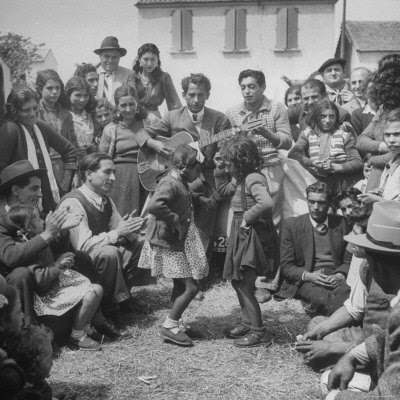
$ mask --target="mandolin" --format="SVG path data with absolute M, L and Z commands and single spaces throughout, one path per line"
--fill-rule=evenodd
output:
M 156 152 L 152 149 L 146 146 L 140 148 L 138 153 L 137 162 L 139 178 L 142 185 L 147 191 L 154 191 L 159 179 L 171 166 L 171 156 L 167 157 Z M 189 144 L 195 141 L 193 138 L 187 131 L 181 131 L 171 137 L 157 136 L 154 139 L 161 141 L 167 146 L 174 149 L 181 144 Z M 227 129 L 214 134 L 210 134 L 204 138 L 200 138 L 198 142 L 200 148 L 206 147 L 208 145 L 233 136 L 238 133 L 233 129 Z M 260 128 L 266 124 L 263 119 L 257 119 L 241 126 L 241 130 L 245 132 Z

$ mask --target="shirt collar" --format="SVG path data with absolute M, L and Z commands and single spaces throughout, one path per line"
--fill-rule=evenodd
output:
M 342 92 L 344 90 L 350 90 L 349 82 L 345 81 L 345 84 L 343 88 L 339 90 L 331 87 L 326 84 L 325 83 L 326 91 L 330 94 L 338 94 Z
M 100 64 L 99 71 L 98 69 L 99 74 L 103 74 L 111 76 L 114 76 L 115 72 L 116 72 L 116 70 L 111 73 L 108 72 L 104 70 L 102 66 Z
M 258 110 L 255 111 L 255 113 L 266 110 L 267 111 L 271 111 L 272 105 L 270 100 L 264 96 L 263 97 L 263 101 L 261 105 Z M 252 113 L 246 107 L 244 100 L 241 104 L 240 109 L 240 113 L 245 114 L 247 114 Z
M 91 189 L 88 187 L 86 183 L 84 183 L 79 189 L 85 196 L 86 197 L 90 200 L 101 210 L 103 209 L 106 201 L 106 199 L 102 196 L 95 192 Z
M 197 122 L 194 124 L 197 124 L 201 122 L 202 122 L 202 120 L 204 116 L 205 109 L 203 106 L 203 108 L 200 112 L 196 113 L 197 117 Z M 189 109 L 188 107 L 187 110 L 193 122 L 193 116 L 194 112 L 193 114 Z
M 372 109 L 368 103 L 367 103 L 364 108 L 362 112 L 362 114 L 369 114 L 376 115 L 376 111 L 372 110 Z
M 317 225 L 325 224 L 328 228 L 329 225 L 328 224 L 328 216 L 327 216 L 325 221 L 321 223 L 318 223 L 312 219 L 311 215 L 309 215 L 310 221 L 314 229 L 315 229 Z

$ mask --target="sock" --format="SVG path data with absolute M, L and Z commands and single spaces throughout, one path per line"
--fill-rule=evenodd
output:
M 175 334 L 177 334 L 179 331 L 179 321 L 173 320 L 168 317 L 167 317 L 163 324 L 163 327 L 170 330 Z
M 71 338 L 76 339 L 79 341 L 82 341 L 86 336 L 85 331 L 83 330 L 78 330 L 72 329 L 71 334 Z
M 265 326 L 259 327 L 255 327 L 251 326 L 251 332 L 256 334 L 261 337 L 262 336 L 266 333 L 266 328 Z
M 95 330 L 91 325 L 90 323 L 89 323 L 84 326 L 84 330 L 85 334 L 90 335 L 94 333 L 95 331 Z

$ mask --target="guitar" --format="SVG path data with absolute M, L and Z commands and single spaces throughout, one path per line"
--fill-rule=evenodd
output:
M 146 190 L 151 192 L 155 190 L 158 180 L 171 166 L 171 156 L 167 157 L 156 152 L 152 149 L 146 146 L 142 146 L 139 151 L 137 158 L 137 162 L 139 178 L 142 185 Z M 189 144 L 194 142 L 193 138 L 187 131 L 181 131 L 170 137 L 156 136 L 154 139 L 161 141 L 167 146 L 174 149 L 181 144 Z M 236 133 L 234 129 L 227 129 L 214 134 L 210 134 L 206 137 L 200 139 L 198 142 L 200 148 L 206 147 L 206 146 L 235 135 Z M 257 119 L 243 125 L 242 126 L 242 131 L 250 131 L 261 127 L 267 124 L 261 119 Z

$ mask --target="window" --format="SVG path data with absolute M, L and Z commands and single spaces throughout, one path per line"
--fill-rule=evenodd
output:
M 282 8 L 278 9 L 277 16 L 277 37 L 276 48 L 279 50 L 289 50 L 298 49 L 298 9 L 293 7 L 289 8 Z
M 226 11 L 225 26 L 225 51 L 238 51 L 246 49 L 246 9 L 230 9 Z
M 174 51 L 180 52 L 191 51 L 193 50 L 193 35 L 192 22 L 193 16 L 191 10 L 175 10 L 172 15 L 172 43 Z

